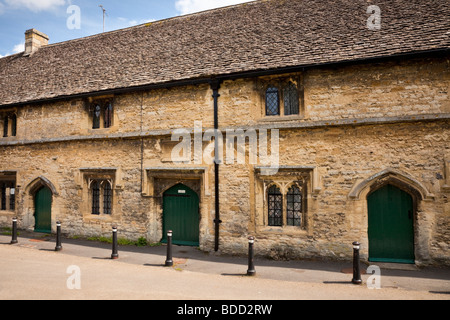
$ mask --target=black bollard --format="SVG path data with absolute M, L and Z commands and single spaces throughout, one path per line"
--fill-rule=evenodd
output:
M 250 276 L 255 276 L 256 274 L 256 272 L 254 264 L 254 247 L 253 249 L 255 238 L 251 236 L 251 237 L 248 238 L 249 242 L 249 247 L 248 264 L 248 268 L 247 275 Z
M 57 224 L 57 227 L 56 244 L 55 251 L 62 251 L 61 231 L 61 222 L 57 221 L 56 226 Z
M 167 234 L 167 257 L 165 262 L 165 266 L 167 267 L 171 267 L 173 266 L 172 249 L 172 239 L 173 233 L 172 231 L 168 231 Z
M 17 218 L 13 218 L 12 223 L 13 221 L 12 226 L 12 239 L 10 243 L 12 244 L 16 244 L 18 243 L 17 236 Z
M 119 258 L 118 251 L 118 246 L 117 231 L 117 227 L 115 226 L 113 226 L 112 245 L 112 252 L 111 259 L 117 259 Z
M 356 285 L 361 285 L 362 283 L 360 268 L 360 243 L 358 242 L 354 242 L 353 245 L 354 252 L 353 259 L 353 276 L 352 283 Z

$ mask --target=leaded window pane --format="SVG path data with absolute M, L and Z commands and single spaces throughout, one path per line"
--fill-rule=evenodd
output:
M 91 186 L 92 194 L 92 214 L 95 215 L 100 215 L 100 185 L 98 181 L 93 181 Z
M 275 186 L 271 186 L 268 191 L 268 222 L 269 226 L 282 226 L 283 222 L 283 197 L 279 188 Z
M 293 83 L 289 81 L 289 84 L 285 87 L 283 92 L 284 98 L 284 105 L 285 115 L 298 115 L 299 113 L 299 99 L 298 90 L 297 86 Z
M 99 129 L 100 127 L 101 109 L 101 107 L 98 103 L 96 106 L 95 104 L 93 115 L 93 129 Z
M 7 184 L 3 183 L 0 185 L 1 199 L 1 205 L 0 210 L 7 210 L 6 207 L 6 185 Z
M 14 113 L 11 118 L 11 136 L 15 137 L 16 136 L 17 128 L 17 117 Z
M 267 89 L 266 94 L 266 114 L 267 116 L 271 116 L 280 115 L 279 90 L 275 87 L 271 87 Z
M 109 181 L 105 181 L 103 190 L 104 192 L 104 214 L 112 215 L 112 190 Z
M 112 103 L 108 102 L 105 107 L 104 116 L 104 126 L 105 128 L 109 128 L 112 126 L 113 112 L 113 108 Z
M 294 186 L 289 189 L 287 196 L 287 226 L 301 226 L 302 212 L 302 200 L 303 198 L 302 191 L 298 186 Z
M 8 137 L 8 133 L 9 119 L 7 116 L 5 116 L 3 122 L 4 127 L 3 128 L 3 137 Z

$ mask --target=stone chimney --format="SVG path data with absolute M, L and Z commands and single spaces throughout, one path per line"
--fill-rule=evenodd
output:
M 48 45 L 49 37 L 45 34 L 35 29 L 30 29 L 25 32 L 25 51 L 24 56 L 28 56 L 35 52 L 40 48 L 44 46 Z

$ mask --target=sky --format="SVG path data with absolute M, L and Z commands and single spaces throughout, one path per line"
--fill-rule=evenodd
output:
M 106 32 L 129 27 L 140 24 L 229 5 L 252 1 L 250 0 L 131 0 L 126 1 L 122 0 L 0 0 L 0 58 L 9 55 L 24 51 L 25 31 L 34 28 L 48 35 L 50 39 L 49 43 L 51 44 L 88 36 L 103 32 L 103 12 L 101 6 L 106 10 L 105 25 Z

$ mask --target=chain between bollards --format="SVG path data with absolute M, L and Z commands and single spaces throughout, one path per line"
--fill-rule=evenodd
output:
M 165 263 L 166 268 L 167 267 L 171 267 L 173 266 L 172 249 L 172 241 L 173 233 L 170 229 L 167 233 L 167 255 Z
M 362 283 L 360 267 L 360 243 L 358 242 L 354 242 L 353 245 L 354 254 L 353 255 L 353 276 L 352 283 L 356 285 L 361 285 Z
M 12 221 L 12 239 L 10 243 L 11 244 L 16 244 L 18 243 L 17 236 L 17 222 L 18 220 L 15 216 Z
M 55 251 L 62 251 L 61 231 L 61 222 L 59 221 L 58 220 L 56 224 L 57 226 L 56 244 Z
M 112 239 L 112 252 L 111 259 L 117 259 L 119 258 L 118 251 L 118 246 L 117 231 L 118 231 L 116 226 L 113 226 L 112 231 L 113 232 Z
M 256 274 L 256 272 L 254 264 L 254 244 L 255 238 L 251 236 L 248 238 L 249 242 L 249 249 L 248 262 L 248 266 L 247 275 L 250 276 L 255 276 Z

